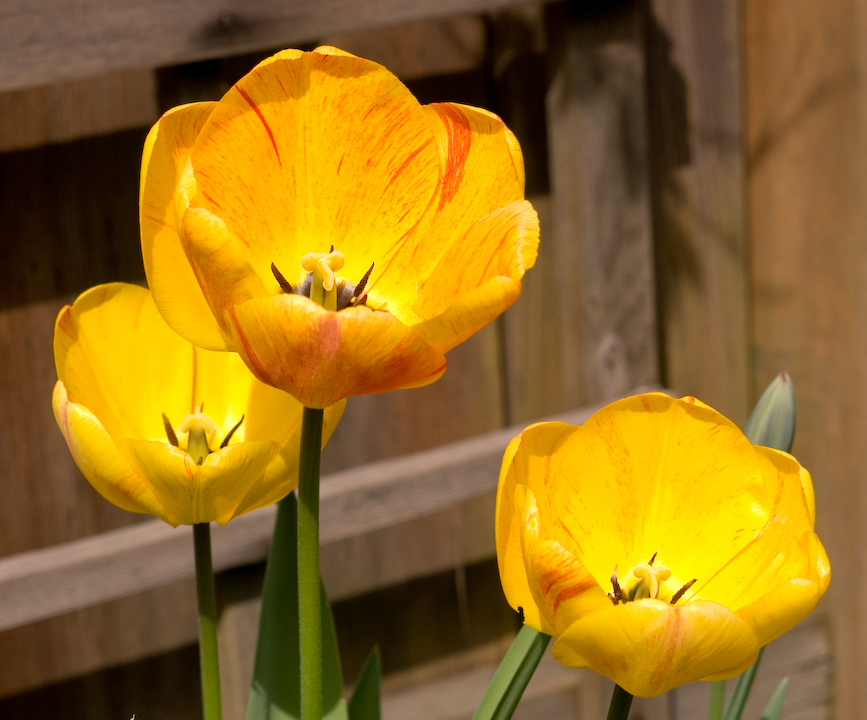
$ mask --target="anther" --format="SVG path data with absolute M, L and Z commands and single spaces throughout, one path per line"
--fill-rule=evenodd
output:
M 294 292 L 292 286 L 280 272 L 274 263 L 271 263 L 271 270 L 281 289 L 284 293 L 291 294 Z
M 671 598 L 670 603 L 672 605 L 676 604 L 691 587 L 697 582 L 696 577 L 682 586 Z
M 608 596 L 612 601 L 614 605 L 627 602 L 627 598 L 617 578 L 617 567 L 616 565 L 611 575 L 612 592 L 608 593 Z
M 654 552 L 650 559 L 648 563 L 648 565 L 652 567 L 655 560 L 657 556 L 658 552 Z
M 243 413 L 239 420 L 229 431 L 220 445 L 220 449 L 226 448 L 236 430 L 240 427 L 246 417 Z
M 354 305 L 363 305 L 367 298 L 366 294 L 363 294 L 364 290 L 374 268 L 375 263 L 372 263 L 368 270 L 364 274 L 358 282 L 355 287 L 352 299 L 349 301 Z
M 162 413 L 162 417 L 167 438 L 171 445 L 178 448 L 178 439 L 168 418 L 165 413 Z

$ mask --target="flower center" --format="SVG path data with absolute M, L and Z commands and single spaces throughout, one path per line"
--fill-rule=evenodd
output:
M 178 437 L 170 421 L 165 413 L 161 414 L 169 444 L 184 450 L 194 460 L 197 465 L 201 465 L 206 457 L 212 452 L 211 447 L 216 438 L 216 428 L 214 423 L 208 416 L 203 413 L 203 403 L 193 412 L 187 415 L 178 427 L 178 433 L 187 435 L 185 447 L 181 447 Z M 241 417 L 229 431 L 224 438 L 218 449 L 223 449 L 228 445 L 233 435 L 243 422 L 246 417 L 243 413 Z
M 607 594 L 615 605 L 642 599 L 664 599 L 666 593 L 661 592 L 663 583 L 671 578 L 672 574 L 670 569 L 662 565 L 654 565 L 657 555 L 655 551 L 646 564 L 640 564 L 633 568 L 632 574 L 636 581 L 628 585 L 628 589 L 624 590 L 618 580 L 616 566 L 611 577 L 612 591 Z M 696 581 L 696 579 L 692 579 L 671 596 L 669 601 L 672 605 L 676 604 Z
M 344 268 L 345 260 L 344 255 L 332 247 L 328 253 L 309 253 L 302 258 L 301 266 L 308 274 L 299 286 L 293 287 L 282 274 L 273 262 L 271 266 L 271 270 L 282 291 L 287 294 L 298 294 L 308 297 L 314 302 L 329 310 L 335 311 L 351 307 L 365 305 L 368 298 L 364 290 L 374 268 L 374 262 L 356 284 L 335 277 L 335 272 Z

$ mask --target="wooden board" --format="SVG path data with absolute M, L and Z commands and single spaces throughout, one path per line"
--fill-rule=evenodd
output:
M 864 202 L 867 172 L 867 93 L 860 79 L 867 67 L 863 3 L 846 0 L 824 4 L 762 0 L 745 4 L 746 66 L 753 316 L 757 392 L 781 368 L 787 368 L 793 377 L 798 405 L 798 426 L 793 452 L 812 473 L 816 490 L 817 530 L 827 548 L 834 572 L 827 599 L 835 658 L 835 717 L 867 718 L 867 685 L 863 681 L 867 660 L 864 548 L 866 544 L 864 493 L 867 427 L 865 358 L 867 354 L 867 297 L 864 290 L 867 277 L 867 206 Z
M 648 109 L 653 207 L 653 221 L 664 384 L 683 394 L 694 394 L 743 426 L 754 401 L 751 372 L 746 191 L 741 3 L 736 0 L 653 0 L 647 20 Z
M 0 152 L 23 149 L 150 125 L 158 119 L 155 76 L 151 70 L 118 71 L 108 75 L 46 86 L 0 93 Z
M 629 388 L 658 381 L 655 300 L 651 237 L 646 114 L 644 99 L 645 75 L 641 9 L 637 3 L 625 3 L 609 9 L 582 9 L 582 4 L 550 6 L 548 44 L 552 75 L 547 95 L 552 231 L 554 273 L 548 285 L 550 311 L 559 314 L 561 338 L 560 359 L 563 401 L 568 407 L 617 396 Z
M 291 4 L 274 0 L 230 0 L 218 4 L 210 0 L 131 0 L 116 4 L 105 0 L 47 0 L 37 3 L 15 0 L 0 6 L 0 90 L 39 86 L 75 78 L 98 76 L 115 70 L 151 68 L 265 49 L 293 46 L 312 42 L 324 36 L 453 15 L 479 13 L 520 3 L 515 0 L 443 0 L 435 4 L 412 0 L 380 0 L 363 4 L 349 0 L 295 0 Z

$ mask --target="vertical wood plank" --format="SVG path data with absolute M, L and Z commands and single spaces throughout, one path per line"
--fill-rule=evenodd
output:
M 867 254 L 863 240 L 867 232 L 867 167 L 867 126 L 864 48 L 867 32 L 864 2 L 845 0 L 818 5 L 807 1 L 758 0 L 745 4 L 751 253 L 752 257 L 753 317 L 757 391 L 781 368 L 788 368 L 794 379 L 798 404 L 798 428 L 793 452 L 812 473 L 816 488 L 817 530 L 827 548 L 834 572 L 827 600 L 835 658 L 835 717 L 867 718 L 867 685 L 862 681 L 867 664 L 867 597 L 864 591 L 867 538 L 864 521 L 867 480 L 867 414 L 865 410 L 867 339 Z
M 635 386 L 658 381 L 655 299 L 647 154 L 643 25 L 639 4 L 628 2 L 601 9 L 586 9 L 581 5 L 551 6 L 548 41 L 552 72 L 547 101 L 555 274 L 550 285 L 551 305 L 559 312 L 562 343 L 560 354 L 564 402 L 571 405 L 611 398 Z
M 749 280 L 746 233 L 746 181 L 742 69 L 741 3 L 737 0 L 651 0 L 647 27 L 648 95 L 654 235 L 659 302 L 663 384 L 679 393 L 697 395 L 739 424 L 746 422 L 751 405 Z

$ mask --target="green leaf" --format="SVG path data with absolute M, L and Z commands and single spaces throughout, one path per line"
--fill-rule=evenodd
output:
M 781 715 L 787 690 L 788 678 L 784 678 L 777 687 L 770 699 L 761 717 L 761 720 L 779 720 Z
M 297 556 L 297 501 L 294 494 L 290 494 L 280 502 L 265 577 L 253 680 L 247 711 L 247 720 L 297 720 L 300 715 L 300 693 Z M 331 613 L 322 590 L 323 702 L 325 717 L 331 720 L 346 720 L 345 704 L 341 701 L 342 682 L 336 636 Z
M 763 654 L 764 648 L 759 650 L 757 658 L 754 664 L 746 671 L 738 677 L 734 692 L 724 717 L 724 720 L 740 720 L 745 705 L 752 687 Z
M 789 452 L 793 442 L 796 423 L 796 407 L 793 383 L 787 372 L 782 372 L 770 383 L 753 410 L 744 431 L 752 444 L 761 445 Z
M 349 720 L 380 720 L 381 714 L 380 689 L 381 681 L 381 661 L 378 647 L 374 647 L 370 653 L 361 672 L 348 705 Z
M 506 655 L 501 662 L 490 683 L 481 702 L 473 716 L 473 720 L 508 720 L 512 715 L 550 640 L 550 636 L 539 632 L 525 624 L 516 637 Z

